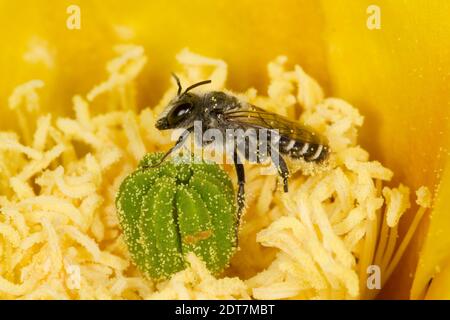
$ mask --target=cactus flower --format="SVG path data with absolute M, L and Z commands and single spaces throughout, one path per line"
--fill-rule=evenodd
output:
M 54 1 L 1 1 L 0 19 L 2 26 L 0 33 L 3 44 L 0 56 L 0 129 L 18 132 L 35 123 L 39 116 L 51 114 L 53 118 L 71 115 L 73 95 L 87 92 L 96 84 L 105 80 L 105 64 L 113 55 L 110 44 L 131 43 L 142 45 L 149 57 L 148 63 L 136 81 L 137 89 L 121 99 L 126 102 L 135 99 L 139 107 L 152 106 L 160 99 L 169 82 L 168 73 L 174 69 L 174 55 L 184 47 L 207 56 L 221 58 L 229 64 L 230 77 L 226 87 L 239 92 L 251 86 L 262 89 L 267 85 L 266 64 L 280 54 L 286 54 L 292 64 L 299 64 L 324 87 L 328 95 L 341 97 L 358 107 L 367 120 L 361 135 L 361 144 L 370 152 L 371 158 L 379 160 L 394 171 L 396 179 L 415 189 L 423 185 L 434 191 L 432 206 L 411 240 L 411 244 L 383 290 L 381 297 L 398 299 L 447 298 L 450 291 L 450 200 L 450 111 L 449 104 L 450 36 L 449 1 L 408 1 L 368 0 L 352 1 L 336 0 L 307 1 L 303 0 L 261 1 L 194 1 L 182 0 L 174 2 L 133 0 L 129 1 L 76 1 L 80 6 L 81 29 L 73 30 L 67 28 L 67 9 L 71 2 Z M 9 97 L 16 87 L 23 83 L 34 87 L 38 93 L 27 98 L 34 103 L 39 96 L 41 109 L 31 112 L 7 107 Z M 144 259 L 136 254 L 142 227 L 152 221 L 137 221 L 137 216 L 127 216 L 137 227 L 124 229 L 134 260 Z M 189 209 L 188 194 L 195 189 L 171 176 L 160 174 L 159 184 L 169 185 L 175 183 L 183 201 L 174 203 Z M 148 198 L 135 214 L 152 209 L 155 201 L 177 196 L 155 189 L 155 198 Z M 368 8 L 376 4 L 380 11 L 380 28 L 371 30 L 366 26 L 371 14 Z M 408 212 L 399 228 L 399 240 L 404 239 L 414 215 Z M 137 179 L 133 184 L 131 177 L 123 183 L 131 187 L 152 174 L 139 170 L 131 175 Z M 92 105 L 92 114 L 105 111 L 104 104 L 97 102 Z M 21 134 L 23 141 L 32 140 L 33 128 Z M 0 190 L 10 188 L 10 181 L 0 179 Z M 96 239 L 104 239 L 104 233 L 100 228 L 94 229 Z M 10 173 L 4 168 L 0 168 L 0 178 Z M 185 238 L 187 242 L 198 239 L 198 235 Z M 183 268 L 180 257 L 174 269 Z M 83 130 L 91 129 L 92 123 L 87 122 Z M 157 216 L 163 222 L 171 216 Z M 32 159 L 38 158 L 34 153 L 28 153 Z M 44 146 L 37 140 L 36 149 Z M 20 163 L 13 162 L 12 167 L 19 167 Z M 32 79 L 41 79 L 45 86 Z M 44 128 L 48 118 L 42 118 Z M 30 187 L 22 196 L 33 191 Z M 103 97 L 105 101 L 116 97 Z

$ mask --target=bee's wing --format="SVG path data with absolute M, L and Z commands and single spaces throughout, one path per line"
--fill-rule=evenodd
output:
M 290 139 L 309 143 L 324 144 L 322 137 L 307 127 L 297 122 L 292 121 L 283 116 L 270 112 L 252 105 L 248 107 L 240 109 L 233 109 L 224 113 L 225 119 L 229 122 L 236 123 L 244 127 L 261 128 L 278 130 L 280 136 L 284 136 Z

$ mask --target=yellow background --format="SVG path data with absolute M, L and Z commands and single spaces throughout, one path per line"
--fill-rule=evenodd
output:
M 16 85 L 32 79 L 45 80 L 45 90 L 41 90 L 43 111 L 67 114 L 71 112 L 71 97 L 77 93 L 84 93 L 106 77 L 104 63 L 113 56 L 112 44 L 119 42 L 114 29 L 117 25 L 129 26 L 135 30 L 134 42 L 145 46 L 149 61 L 139 78 L 138 101 L 141 108 L 155 103 L 169 82 L 168 74 L 175 68 L 174 55 L 187 45 L 194 52 L 226 60 L 229 65 L 229 87 L 239 90 L 253 85 L 263 91 L 267 82 L 265 64 L 279 54 L 286 54 L 292 63 L 300 63 L 325 89 L 327 94 L 342 97 L 360 108 L 366 119 L 361 138 L 363 144 L 373 156 L 395 171 L 395 183 L 402 181 L 414 189 L 424 184 L 438 192 L 432 216 L 425 218 L 406 256 L 383 293 L 385 298 L 422 298 L 426 292 L 427 283 L 436 272 L 441 271 L 432 284 L 428 294 L 428 298 L 449 298 L 450 286 L 450 200 L 450 135 L 449 131 L 450 101 L 450 2 L 418 0 L 328 0 L 316 1 L 298 0 L 270 1 L 266 0 L 214 1 L 187 0 L 115 1 L 96 0 L 86 1 L 14 1 L 0 0 L 0 129 L 15 129 L 15 116 L 7 109 L 7 98 Z M 46 41 L 57 62 L 53 68 L 24 62 L 23 55 L 32 39 L 37 37 Z M 66 29 L 67 6 L 77 3 L 81 9 L 81 30 Z M 370 30 L 365 26 L 369 16 L 366 11 L 371 3 L 381 8 L 381 30 Z M 412 217 L 408 217 L 402 223 L 401 236 Z

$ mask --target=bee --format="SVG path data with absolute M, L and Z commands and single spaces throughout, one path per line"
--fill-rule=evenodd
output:
M 261 162 L 270 157 L 283 181 L 284 192 L 288 192 L 288 185 L 289 169 L 283 156 L 289 157 L 293 159 L 302 159 L 306 162 L 313 163 L 321 163 L 328 157 L 330 150 L 322 137 L 310 129 L 281 115 L 269 112 L 243 101 L 232 95 L 219 91 L 211 91 L 201 94 L 197 94 L 190 92 L 194 88 L 211 83 L 211 79 L 196 83 L 183 90 L 179 79 L 176 75 L 172 74 L 176 81 L 178 87 L 177 96 L 171 100 L 169 104 L 156 122 L 156 128 L 160 130 L 177 129 L 181 128 L 186 130 L 180 136 L 174 146 L 167 151 L 158 163 L 152 167 L 156 167 L 175 151 L 182 147 L 189 135 L 194 132 L 194 123 L 201 123 L 202 129 L 217 129 L 225 135 L 229 135 L 229 130 L 246 130 L 250 129 L 265 130 L 268 138 L 261 141 L 260 136 L 255 134 L 245 137 L 234 136 L 235 142 L 230 155 L 236 170 L 238 185 L 237 198 L 239 219 L 245 204 L 245 176 L 244 167 L 239 155 L 244 152 L 244 158 L 250 160 L 252 154 L 248 147 L 251 143 L 256 144 L 256 162 Z M 212 142 L 201 138 L 195 140 L 203 146 Z

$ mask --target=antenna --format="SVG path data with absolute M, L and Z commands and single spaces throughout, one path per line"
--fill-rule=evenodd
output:
M 190 86 L 181 94 L 182 88 L 180 80 L 176 74 L 172 72 L 171 74 L 176 81 L 178 87 L 177 96 L 183 95 L 187 93 L 189 91 L 199 86 L 211 83 L 213 81 L 209 80 L 205 80 L 194 84 Z
M 205 80 L 200 82 L 199 82 L 188 87 L 183 93 L 184 94 L 185 94 L 189 91 L 199 86 L 211 83 L 213 81 L 209 80 Z
M 182 87 L 180 81 L 178 77 L 175 73 L 171 72 L 173 73 L 171 73 L 173 77 L 176 81 L 178 88 L 177 95 L 180 96 L 182 89 Z

